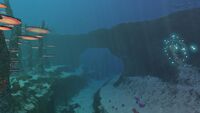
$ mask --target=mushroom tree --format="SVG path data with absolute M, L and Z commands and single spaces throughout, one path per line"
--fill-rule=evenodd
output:
M 48 45 L 50 44 L 47 45 L 46 43 L 45 48 L 45 53 L 46 55 L 43 55 L 44 59 L 44 63 L 46 68 L 50 67 L 51 66 L 51 62 L 49 61 L 53 61 L 49 59 L 55 58 L 55 55 L 52 54 L 52 51 L 50 53 L 49 50 L 54 50 L 52 49 L 56 47 L 55 45 Z M 47 55 L 47 54 L 48 54 L 49 55 Z M 53 55 L 50 55 L 51 54 Z
M 7 25 L 2 25 L 0 28 L 0 101 L 0 112 L 3 113 L 13 113 L 12 109 L 11 94 L 9 84 L 10 66 L 10 55 L 8 49 L 8 47 L 6 43 L 5 36 L 3 33 L 3 31 L 12 30 L 12 29 L 13 28 L 9 27 L 10 25 L 13 26 L 21 24 L 21 21 L 18 19 L 5 15 L 0 14 L 0 23 L 3 24 L 8 24 L 8 26 Z M 3 4 L 4 5 L 0 4 L 0 8 L 7 8 L 7 6 Z
M 4 0 L 4 4 L 7 6 L 5 8 L 7 9 L 5 9 L 7 14 L 11 16 L 13 16 L 13 12 L 11 8 L 9 0 Z
M 11 95 L 9 86 L 9 82 L 10 66 L 10 61 L 9 52 L 5 41 L 5 37 L 2 30 L 1 32 L 0 30 L 0 112 L 3 113 L 14 113 L 12 112 L 11 101 Z
M 7 8 L 7 6 L 6 5 L 1 3 L 0 6 L 0 8 Z
M 30 32 L 37 34 L 31 37 L 32 40 L 37 40 L 39 41 L 38 52 L 38 59 L 37 68 L 36 66 L 38 73 L 39 73 L 43 75 L 44 73 L 45 75 L 45 71 L 44 67 L 45 69 L 44 63 L 45 65 L 44 58 L 44 42 L 43 37 L 44 35 L 49 33 L 49 30 L 45 29 L 45 20 L 44 22 L 43 20 L 42 25 L 41 27 L 29 27 L 25 29 Z
M 4 31 L 8 30 L 12 30 L 12 28 L 8 26 L 0 25 L 0 30 Z
M 32 42 L 28 42 L 28 47 L 29 45 L 28 50 L 29 53 L 28 58 L 28 68 L 31 72 L 33 68 L 33 61 L 32 63 L 33 57 L 33 53 L 32 46 Z
M 10 66 L 10 58 L 8 49 L 6 44 L 5 37 L 3 33 L 4 30 L 9 30 L 5 28 L 7 27 L 5 27 L 1 26 L 0 35 L 0 101 L 1 99 L 0 105 L 0 109 L 1 113 L 12 113 L 11 100 L 11 95 L 9 85 Z M 0 4 L 0 8 L 5 8 L 7 7 L 3 4 Z M 0 19 L 1 20 L 2 20 L 2 16 Z
M 9 50 L 15 50 L 19 52 L 14 52 L 10 53 L 10 57 L 15 61 L 17 60 L 18 62 L 16 63 L 17 62 L 12 63 L 14 62 L 11 62 L 11 65 L 15 65 L 14 67 L 16 68 L 12 70 L 17 71 L 18 71 L 22 69 L 21 57 L 21 53 L 22 53 L 18 43 L 19 43 L 19 41 L 18 36 L 22 34 L 22 28 L 21 24 L 16 24 L 18 25 L 15 25 L 12 31 L 11 36 L 10 42 L 9 45 Z M 9 16 L 11 16 L 11 17 L 14 16 L 12 9 L 10 5 L 9 0 L 4 0 L 4 4 L 6 5 L 5 12 L 6 10 L 6 15 L 7 15 L 5 19 L 10 17 Z M 7 24 L 9 24 L 8 22 Z
M 31 71 L 33 67 L 33 61 L 32 63 L 33 57 L 33 52 L 32 48 L 33 50 L 32 46 L 32 42 L 30 41 L 34 41 L 38 40 L 38 38 L 34 36 L 28 35 L 23 35 L 19 36 L 20 39 L 28 41 L 27 45 L 28 47 L 27 46 L 28 52 L 28 57 L 27 64 L 28 64 L 26 69 L 28 69 L 28 71 Z
M 44 57 L 43 59 L 44 52 L 43 50 L 44 46 L 44 41 L 42 37 L 39 41 L 39 49 L 38 53 L 39 51 L 38 56 L 39 60 L 38 71 L 39 73 L 44 74 L 45 73 L 44 66 Z M 43 21 L 42 24 L 41 28 L 45 28 L 45 21 Z M 44 31 L 43 33 L 45 33 Z

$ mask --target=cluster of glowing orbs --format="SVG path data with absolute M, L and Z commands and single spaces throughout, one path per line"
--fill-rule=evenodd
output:
M 177 34 L 171 34 L 168 39 L 164 40 L 164 52 L 168 58 L 169 62 L 173 64 L 179 64 L 185 62 L 188 57 L 188 48 L 184 42 L 184 40 L 180 38 Z
M 192 44 L 194 45 L 190 45 L 190 50 L 194 53 L 198 51 L 198 49 L 197 45 L 196 45 Z

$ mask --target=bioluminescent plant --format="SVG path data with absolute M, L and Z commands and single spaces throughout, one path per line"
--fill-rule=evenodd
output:
M 177 65 L 182 64 L 188 59 L 189 55 L 188 53 L 189 49 L 186 45 L 183 39 L 177 34 L 173 33 L 174 34 L 169 34 L 171 35 L 167 38 L 169 39 L 164 40 L 164 52 L 166 55 L 170 63 L 173 64 Z

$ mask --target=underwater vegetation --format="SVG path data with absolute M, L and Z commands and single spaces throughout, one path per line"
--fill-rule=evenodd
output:
M 184 41 L 184 39 L 180 39 L 182 38 L 178 35 L 174 33 L 172 34 L 171 34 L 169 38 L 165 40 L 164 41 L 164 51 L 166 55 L 167 56 L 170 63 L 173 64 L 178 65 L 182 65 L 187 62 L 187 61 L 190 56 L 191 55 L 197 52 L 198 48 L 197 46 L 193 45 L 187 46 Z
M 188 57 L 188 49 L 185 44 L 183 38 L 182 40 L 178 38 L 180 37 L 175 34 L 172 34 L 169 38 L 168 40 L 164 40 L 165 44 L 164 52 L 165 52 L 169 60 L 172 64 L 181 64 L 185 62 Z
M 32 36 L 37 37 L 38 40 L 38 35 L 42 35 L 43 36 L 49 33 L 49 31 L 48 30 L 44 28 L 44 23 L 41 28 L 27 28 L 27 31 L 32 33 L 30 37 L 25 37 L 23 33 L 27 33 L 24 28 L 23 30 L 22 24 L 23 24 L 21 20 L 17 18 L 16 19 L 13 15 L 12 9 L 10 5 L 9 0 L 4 0 L 4 3 L 0 3 L 0 9 L 6 11 L 0 13 L 0 52 L 1 50 L 0 61 L 1 64 L 0 69 L 0 81 L 1 85 L 0 98 L 1 101 L 0 106 L 0 112 L 3 113 L 13 113 L 15 112 L 12 105 L 12 100 L 9 81 L 9 76 L 12 75 L 17 75 L 17 74 L 22 72 L 23 70 L 22 64 L 23 66 L 21 55 L 22 51 L 20 45 L 23 44 L 23 40 L 28 40 Z M 41 45 L 43 44 L 40 44 L 40 55 L 43 50 L 43 48 L 41 51 L 42 46 Z M 6 32 L 6 31 L 10 31 L 11 32 Z M 40 40 L 42 40 L 41 36 Z
M 179 11 L 156 19 L 129 23 L 123 23 L 108 29 L 100 29 L 83 34 L 75 35 L 63 35 L 53 34 L 46 21 L 42 21 L 40 25 L 28 25 L 21 20 L 20 17 L 15 17 L 12 9 L 9 0 L 3 0 L 4 2 L 0 4 L 0 32 L 0 113 L 113 113 L 146 113 L 147 110 L 150 113 L 176 113 L 178 107 L 182 106 L 181 113 L 196 113 L 200 112 L 197 106 L 199 106 L 200 94 L 199 85 L 200 81 L 199 70 L 200 64 L 199 39 L 200 35 L 199 31 L 200 27 L 200 8 Z M 94 55 L 91 55 L 91 49 L 95 50 Z M 102 54 L 99 49 L 103 50 Z

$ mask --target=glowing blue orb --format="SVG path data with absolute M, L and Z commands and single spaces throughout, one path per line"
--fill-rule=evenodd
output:
M 192 45 L 191 44 L 190 49 L 192 52 L 197 52 L 198 51 L 198 47 L 196 45 Z

